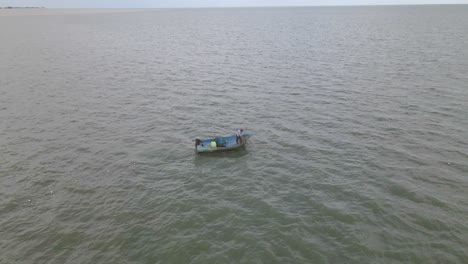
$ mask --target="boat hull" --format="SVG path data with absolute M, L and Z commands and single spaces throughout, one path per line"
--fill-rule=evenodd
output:
M 217 146 L 216 147 L 212 147 L 210 143 L 214 141 L 214 139 L 206 139 L 201 141 L 200 143 L 201 144 L 196 147 L 196 152 L 199 153 L 205 153 L 220 152 L 227 151 L 236 150 L 244 148 L 247 142 L 251 135 L 250 134 L 247 134 L 243 135 L 244 139 L 242 143 L 238 144 L 236 142 L 236 137 L 235 135 L 224 137 L 219 137 L 226 140 L 225 146 L 221 147 Z

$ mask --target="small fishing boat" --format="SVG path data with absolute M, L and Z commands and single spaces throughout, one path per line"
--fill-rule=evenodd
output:
M 244 148 L 248 140 L 251 136 L 251 134 L 243 134 L 243 139 L 241 143 L 236 143 L 236 135 L 229 136 L 223 137 L 218 137 L 210 139 L 206 139 L 202 140 L 198 139 L 195 140 L 195 149 L 197 153 L 216 152 L 234 150 Z

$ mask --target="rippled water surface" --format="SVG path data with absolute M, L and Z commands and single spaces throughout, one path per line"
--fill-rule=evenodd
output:
M 425 6 L 419 7 L 283 8 L 150 10 L 141 12 L 95 13 L 31 15 L 0 16 L 0 263 L 467 263 L 468 249 L 468 6 Z M 246 150 L 206 156 L 194 154 L 192 139 L 231 134 L 241 126 L 254 135 Z

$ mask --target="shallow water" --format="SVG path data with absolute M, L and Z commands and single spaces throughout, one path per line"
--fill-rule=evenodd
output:
M 26 16 L 0 16 L 0 263 L 462 263 L 467 261 L 468 235 L 468 47 L 468 6 L 409 6 L 399 7 L 269 8 L 152 10 L 128 13 Z M 245 150 L 212 155 L 195 155 L 191 139 L 231 134 L 241 126 L 254 135 Z

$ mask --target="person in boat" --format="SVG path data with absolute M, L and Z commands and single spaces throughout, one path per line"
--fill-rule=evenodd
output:
M 201 142 L 203 142 L 199 139 L 195 139 L 195 148 L 196 150 L 198 146 L 201 145 L 203 146 Z
M 236 131 L 236 144 L 240 144 L 243 143 L 243 132 L 244 130 L 242 129 L 240 129 Z

